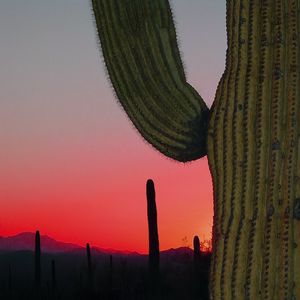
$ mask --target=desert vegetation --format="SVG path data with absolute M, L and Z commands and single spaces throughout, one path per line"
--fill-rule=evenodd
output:
M 55 253 L 43 252 L 43 245 L 39 230 L 35 232 L 33 251 L 0 251 L 0 298 L 9 300 L 26 299 L 75 299 L 105 299 L 109 300 L 118 299 L 192 299 L 208 299 L 208 279 L 210 259 L 210 252 L 203 251 L 205 245 L 200 246 L 199 238 L 195 236 L 193 250 L 186 247 L 159 252 L 159 241 L 155 189 L 153 180 L 149 179 L 146 184 L 147 213 L 149 238 L 149 255 L 129 254 L 116 254 L 104 253 L 92 248 L 88 242 L 85 247 L 62 253 Z

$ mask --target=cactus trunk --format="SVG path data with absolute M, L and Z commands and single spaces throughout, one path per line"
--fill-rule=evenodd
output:
M 194 254 L 194 263 L 197 264 L 199 263 L 200 259 L 200 241 L 198 236 L 194 236 L 193 242 Z
M 148 226 L 149 238 L 149 268 L 150 274 L 157 275 L 159 271 L 159 240 L 158 235 L 157 218 L 157 214 L 155 198 L 155 192 L 154 183 L 150 178 L 146 183 L 147 203 Z
M 35 287 L 37 291 L 39 291 L 41 286 L 41 252 L 40 239 L 40 235 L 39 231 L 36 231 L 35 240 Z
M 86 245 L 87 263 L 87 269 L 88 273 L 87 280 L 87 298 L 90 299 L 93 297 L 94 291 L 93 274 L 93 270 L 91 254 L 90 244 L 88 242 Z
M 55 260 L 53 260 L 55 259 L 51 260 L 51 272 L 52 288 L 52 292 L 54 295 L 56 288 L 56 269 Z
M 86 245 L 86 248 L 87 259 L 88 275 L 88 279 L 90 285 L 92 281 L 92 268 L 91 255 L 90 246 L 88 242 Z
M 259 1 L 227 0 L 227 23 L 228 45 L 225 71 L 220 81 L 211 114 L 208 132 L 208 158 L 213 179 L 214 195 L 213 251 L 210 281 L 210 299 L 300 299 L 300 225 L 299 216 L 300 182 L 300 67 L 300 54 L 299 43 L 300 29 L 300 0 L 263 0 Z

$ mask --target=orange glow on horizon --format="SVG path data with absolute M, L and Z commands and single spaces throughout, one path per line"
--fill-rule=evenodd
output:
M 86 180 L 78 174 L 74 174 L 75 178 L 68 177 L 68 181 L 62 181 L 62 178 L 52 183 L 52 190 L 48 183 L 54 179 L 48 176 L 35 185 L 25 182 L 12 192 L 6 194 L 6 201 L 0 201 L 0 208 L 3 213 L 0 223 L 0 235 L 7 236 L 22 232 L 40 230 L 41 234 L 50 236 L 56 240 L 84 245 L 88 242 L 92 245 L 99 247 L 125 251 L 135 251 L 146 254 L 148 250 L 148 237 L 145 188 L 146 180 L 151 177 L 155 181 L 160 250 L 185 246 L 192 246 L 193 235 L 198 235 L 201 241 L 211 239 L 212 215 L 212 192 L 211 181 L 206 159 L 202 159 L 197 162 L 185 165 L 173 163 L 165 160 L 160 165 L 167 164 L 167 169 L 160 168 L 154 169 L 150 163 L 143 168 L 135 174 L 119 175 L 127 180 L 118 179 L 117 173 L 113 173 L 115 180 L 108 174 L 105 183 L 101 185 L 101 178 L 95 182 Z M 16 198 L 23 203 L 22 207 L 15 207 Z M 145 173 L 152 173 L 154 176 L 145 176 L 143 169 L 145 169 Z M 115 187 L 115 182 L 119 183 Z

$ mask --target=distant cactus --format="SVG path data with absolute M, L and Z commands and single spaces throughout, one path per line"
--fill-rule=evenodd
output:
M 111 254 L 109 257 L 109 266 L 108 283 L 108 297 L 109 299 L 113 299 L 113 257 Z
M 90 245 L 88 242 L 86 245 L 87 260 L 88 274 L 88 297 L 92 297 L 93 293 L 93 276 L 92 261 L 91 254 Z
M 36 231 L 35 238 L 35 286 L 37 290 L 39 290 L 41 286 L 41 250 L 40 239 L 40 235 L 39 231 Z
M 147 204 L 148 227 L 149 237 L 149 267 L 150 273 L 158 273 L 159 269 L 159 241 L 158 234 L 157 217 L 157 213 L 155 197 L 155 190 L 154 183 L 150 178 L 147 182 L 146 186 Z
M 52 292 L 54 293 L 56 289 L 56 269 L 55 260 L 52 260 L 51 263 L 51 271 L 52 287 Z
M 194 261 L 195 263 L 199 263 L 200 257 L 200 241 L 198 236 L 194 236 L 193 242 L 194 250 Z
M 11 263 L 9 263 L 8 270 L 8 290 L 10 296 L 12 293 L 12 270 Z
M 88 272 L 88 278 L 90 282 L 92 278 L 92 268 L 91 255 L 90 246 L 88 242 L 86 245 L 87 260 Z
M 112 275 L 113 263 L 113 258 L 111 254 L 109 257 L 109 266 L 110 272 Z

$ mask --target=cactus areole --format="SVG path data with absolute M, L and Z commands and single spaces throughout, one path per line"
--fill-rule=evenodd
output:
M 180 161 L 194 160 L 207 154 L 213 182 L 214 197 L 213 250 L 210 275 L 210 299 L 300 299 L 300 120 L 300 0 L 227 0 L 226 18 L 227 30 L 227 42 L 226 67 L 218 85 L 214 102 L 210 112 L 202 99 L 186 81 L 178 49 L 174 25 L 168 0 L 92 0 L 103 55 L 110 79 L 119 100 L 129 117 L 145 139 L 160 151 L 170 157 Z

